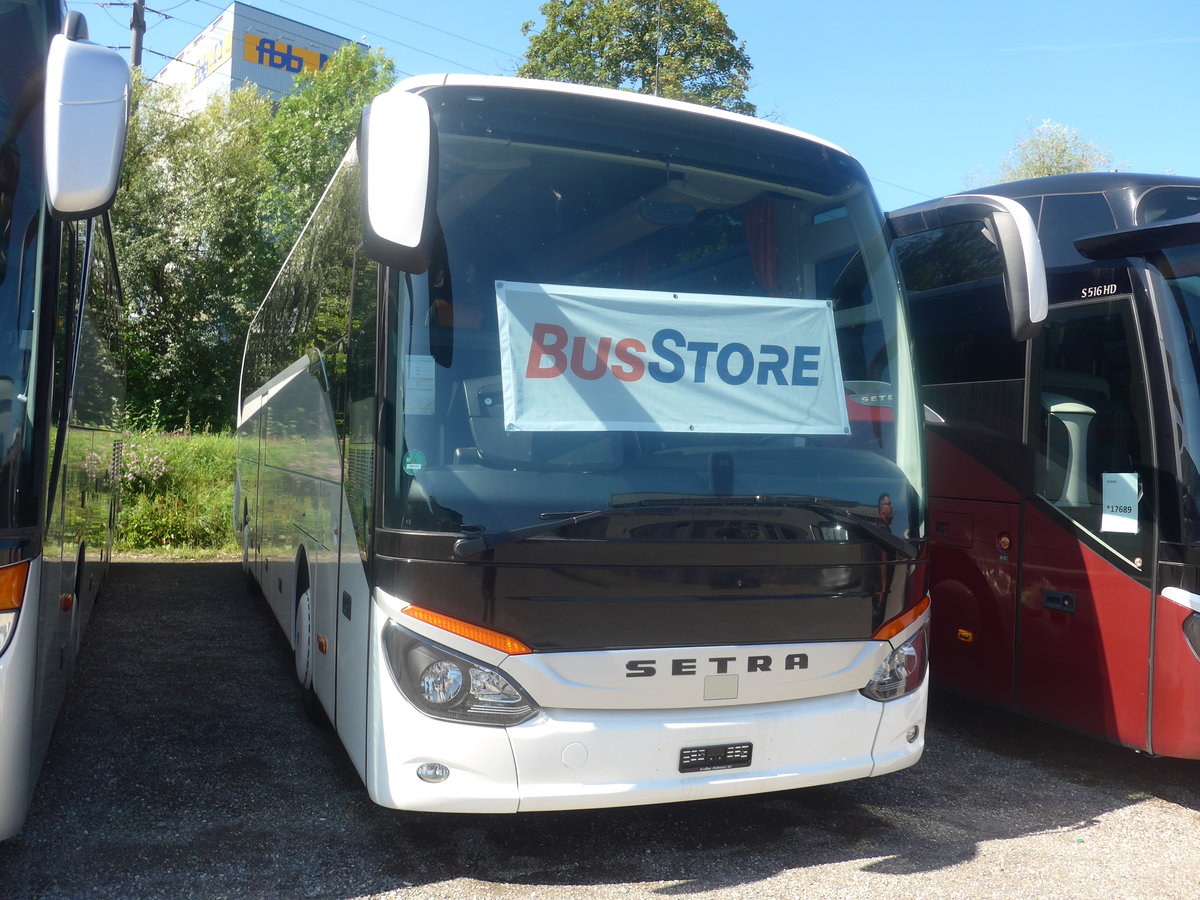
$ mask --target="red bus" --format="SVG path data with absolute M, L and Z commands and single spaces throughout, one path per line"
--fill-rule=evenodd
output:
M 977 229 L 949 228 L 905 238 L 897 249 L 909 293 L 914 339 L 928 422 L 930 578 L 934 609 L 930 659 L 936 685 L 1156 755 L 1200 759 L 1200 414 L 1200 346 L 1200 179 L 1097 172 L 1029 180 L 981 189 L 1022 203 L 1037 224 L 1046 265 L 1049 311 L 1033 341 L 1015 341 L 1010 333 L 995 252 Z

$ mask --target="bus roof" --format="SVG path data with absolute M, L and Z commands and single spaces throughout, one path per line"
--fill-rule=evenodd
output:
M 694 114 L 716 117 L 785 134 L 821 145 L 853 158 L 846 150 L 819 137 L 770 121 L 701 105 L 628 91 L 568 83 L 502 76 L 447 74 L 432 74 L 411 77 L 398 83 L 391 89 L 415 92 L 434 87 L 457 86 L 500 87 L 570 93 L 594 97 L 605 97 L 620 101 L 673 109 L 683 109 Z
M 992 194 L 1015 198 L 1042 195 L 1092 193 L 1126 189 L 1145 189 L 1169 186 L 1191 187 L 1200 185 L 1200 178 L 1159 174 L 1144 174 L 1125 172 L 1090 172 L 1049 176 L 997 184 L 970 190 L 962 193 L 977 194 Z

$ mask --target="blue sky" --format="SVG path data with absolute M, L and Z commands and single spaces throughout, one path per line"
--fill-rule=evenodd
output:
M 761 114 L 843 146 L 865 165 L 885 210 L 964 189 L 964 178 L 988 178 L 1030 126 L 1048 119 L 1074 127 L 1086 138 L 1111 151 L 1116 168 L 1133 171 L 1200 176 L 1200 117 L 1197 112 L 1200 77 L 1200 1 L 1160 0 L 1137 5 L 1111 0 L 1010 0 L 1006 3 L 846 0 L 835 3 L 722 0 L 721 6 L 754 64 L 750 96 Z M 400 3 L 395 0 L 254 0 L 253 5 L 387 50 L 405 74 L 453 71 L 511 74 L 526 47 L 520 23 L 539 19 L 537 0 L 442 0 L 435 4 Z M 174 56 L 227 5 L 219 0 L 148 0 L 147 24 L 146 49 Z M 128 46 L 129 3 L 69 2 L 88 17 L 93 41 Z M 153 74 L 167 60 L 147 53 L 144 67 Z

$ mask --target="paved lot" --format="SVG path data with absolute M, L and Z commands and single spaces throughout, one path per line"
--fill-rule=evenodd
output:
M 937 698 L 926 758 L 914 769 L 880 779 L 736 800 L 638 809 L 512 817 L 456 817 L 398 813 L 373 806 L 335 737 L 308 724 L 290 675 L 290 653 L 261 600 L 250 594 L 236 564 L 118 563 L 94 619 L 25 832 L 0 847 L 1 898 L 360 897 L 446 898 L 773 897 L 820 898 L 939 897 L 1200 898 L 1200 763 L 1152 759 L 968 703 Z

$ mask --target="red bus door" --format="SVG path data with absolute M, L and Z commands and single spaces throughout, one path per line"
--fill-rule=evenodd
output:
M 1018 647 L 1018 705 L 1023 711 L 1136 748 L 1149 749 L 1147 730 L 1151 642 L 1154 506 L 1150 491 L 1153 460 L 1145 368 L 1132 298 L 1126 297 L 1053 307 L 1035 350 L 1030 433 L 1034 460 L 1034 498 L 1024 503 Z

